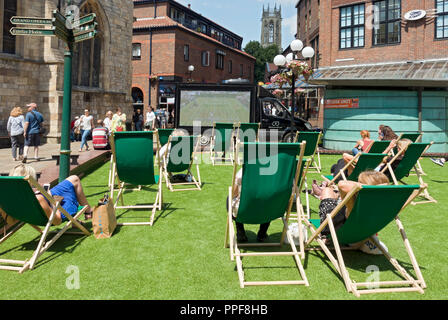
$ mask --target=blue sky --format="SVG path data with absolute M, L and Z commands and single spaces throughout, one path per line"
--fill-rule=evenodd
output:
M 243 37 L 243 48 L 249 41 L 253 40 L 260 41 L 261 35 L 261 20 L 263 4 L 266 8 L 268 4 L 272 7 L 276 4 L 282 6 L 282 45 L 284 50 L 294 38 L 296 31 L 296 11 L 295 6 L 298 0 L 279 0 L 275 1 L 257 0 L 175 0 L 186 6 L 191 3 L 191 9 L 200 14 Z

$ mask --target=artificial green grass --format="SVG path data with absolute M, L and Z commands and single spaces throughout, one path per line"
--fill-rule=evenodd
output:
M 359 299 L 346 291 L 342 278 L 338 276 L 330 262 L 322 252 L 307 252 L 303 262 L 310 286 L 269 286 L 240 288 L 235 263 L 230 261 L 229 249 L 224 248 L 226 221 L 225 203 L 232 174 L 232 166 L 213 166 L 206 164 L 200 166 L 204 186 L 202 191 L 170 192 L 164 184 L 164 210 L 157 213 L 154 226 L 119 226 L 111 239 L 96 240 L 93 235 L 89 237 L 63 236 L 41 258 L 34 269 L 21 275 L 10 271 L 0 271 L 0 299 L 188 299 L 247 299 L 251 300 L 308 299 Z M 407 234 L 427 284 L 426 294 L 408 293 L 380 294 L 361 296 L 360 300 L 379 299 L 447 299 L 447 275 L 446 215 L 448 184 L 448 168 L 435 165 L 426 157 L 421 164 L 428 175 L 424 177 L 431 195 L 438 200 L 438 204 L 425 204 L 408 207 L 401 216 Z M 243 259 L 247 281 L 300 279 L 292 257 L 251 257 Z M 380 280 L 397 280 L 402 279 L 383 256 L 373 256 L 358 252 L 344 252 L 345 261 L 352 278 L 358 282 L 367 282 L 372 275 L 365 270 L 375 264 L 381 271 Z M 34 229 L 27 226 L 0 246 L 0 258 L 20 259 L 29 257 L 37 244 L 38 235 Z M 108 163 L 81 180 L 89 201 L 93 206 L 107 191 Z M 410 274 L 414 273 L 395 224 L 391 222 L 378 236 Z M 139 192 L 125 193 L 125 200 L 128 204 L 150 202 L 156 194 L 146 189 Z M 150 212 L 119 210 L 120 222 L 149 220 Z M 269 229 L 269 240 L 279 239 L 282 223 L 275 221 Z M 329 173 L 330 167 L 340 156 L 322 156 L 323 173 Z M 71 265 L 79 270 L 79 289 L 69 289 L 73 275 Z M 249 240 L 255 241 L 258 226 L 247 226 Z M 317 217 L 318 201 L 311 196 L 311 210 L 313 217 Z M 308 185 L 315 179 L 321 181 L 320 174 L 309 174 Z M 405 178 L 406 183 L 417 183 L 417 177 Z M 302 192 L 301 201 L 305 204 L 305 196 Z

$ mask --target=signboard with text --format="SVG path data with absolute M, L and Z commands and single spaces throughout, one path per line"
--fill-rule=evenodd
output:
M 324 103 L 325 110 L 326 109 L 342 109 L 342 108 L 346 109 L 355 108 L 359 108 L 359 101 L 358 97 L 353 99 L 326 99 Z

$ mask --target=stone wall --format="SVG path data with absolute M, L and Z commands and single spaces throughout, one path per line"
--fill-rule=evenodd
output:
M 63 99 L 64 57 L 65 43 L 56 38 L 46 37 L 30 37 L 18 36 L 16 40 L 16 55 L 0 53 L 0 140 L 7 143 L 6 124 L 12 107 L 20 106 L 25 110 L 25 105 L 31 102 L 36 102 L 45 119 L 45 124 L 48 133 L 46 138 L 53 142 L 59 141 L 60 137 Z M 103 118 L 107 110 L 114 110 L 120 106 L 131 121 L 132 109 L 131 87 L 132 81 L 132 66 L 131 61 L 133 10 L 133 2 L 126 0 L 87 0 L 82 2 L 81 7 L 86 2 L 90 3 L 94 9 L 101 29 L 102 43 L 100 78 L 100 88 L 73 87 L 72 100 L 72 118 L 81 114 L 84 108 L 89 107 L 95 117 Z M 43 17 L 50 18 L 53 10 L 57 7 L 57 0 L 34 1 L 28 0 L 18 0 L 18 10 L 17 15 L 22 16 Z

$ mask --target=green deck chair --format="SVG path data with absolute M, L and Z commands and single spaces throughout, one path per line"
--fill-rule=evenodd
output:
M 390 145 L 391 141 L 383 140 L 379 141 L 373 141 L 371 146 L 368 151 L 368 153 L 383 153 L 389 145 Z
M 170 137 L 168 142 L 169 144 L 170 151 L 165 153 L 162 160 L 163 164 L 163 172 L 167 186 L 172 191 L 180 191 L 201 190 L 201 178 L 198 164 L 196 163 L 197 178 L 191 173 L 194 160 L 194 154 L 199 149 L 200 137 L 196 136 L 179 136 L 177 137 Z M 171 182 L 172 174 L 186 172 L 191 178 L 192 182 L 181 182 L 177 183 Z M 193 188 L 189 187 L 181 189 L 176 189 L 175 186 L 196 186 Z
M 111 142 L 113 157 L 112 175 L 113 179 L 110 190 L 110 198 L 115 200 L 114 205 L 115 209 L 152 209 L 152 214 L 149 222 L 121 223 L 119 225 L 153 225 L 155 214 L 157 210 L 162 210 L 163 197 L 162 180 L 162 167 L 159 162 L 159 175 L 155 175 L 153 150 L 154 132 L 148 131 L 146 132 L 115 132 L 112 136 Z M 139 186 L 157 186 L 157 191 L 154 203 L 151 205 L 144 204 L 129 206 L 124 205 L 123 193 L 126 191 L 128 185 Z M 115 184 L 119 186 L 118 194 L 115 198 Z M 120 199 L 122 206 L 117 206 Z M 157 139 L 157 150 L 159 148 Z M 159 161 L 158 157 L 155 161 Z
M 408 139 L 412 141 L 413 143 L 418 142 L 422 142 L 422 134 L 418 132 L 413 132 L 415 133 L 402 133 L 399 138 L 400 139 Z M 423 169 L 419 160 L 418 160 L 416 165 L 417 171 L 412 170 L 411 173 L 411 175 L 417 175 L 417 173 L 418 171 L 420 175 L 424 175 L 424 176 L 428 175 L 423 171 Z
M 333 177 L 332 175 L 321 175 L 325 180 L 329 182 L 329 186 L 335 183 L 341 175 L 344 180 L 357 181 L 359 174 L 365 171 L 369 170 L 373 170 L 378 167 L 384 158 L 388 154 L 364 153 L 358 153 L 350 162 Z M 351 174 L 347 177 L 345 176 L 345 172 L 348 167 L 353 164 L 355 166 Z
M 242 180 L 240 200 L 236 221 L 245 224 L 263 224 L 281 218 L 283 222 L 283 232 L 279 243 L 262 243 L 238 244 L 232 219 L 232 190 L 234 186 L 237 166 L 235 162 L 232 185 L 229 189 L 229 201 L 225 245 L 230 248 L 230 256 L 232 261 L 236 259 L 236 264 L 241 288 L 252 285 L 283 285 L 292 284 L 309 286 L 301 261 L 301 252 L 297 251 L 293 238 L 288 229 L 288 222 L 291 210 L 297 190 L 297 186 L 300 170 L 296 169 L 302 162 L 305 144 L 283 143 L 244 143 L 244 154 Z M 242 262 L 242 257 L 259 256 L 286 256 L 294 256 L 294 258 L 302 280 L 288 281 L 269 281 L 247 282 L 245 279 Z M 253 247 L 282 246 L 286 235 L 292 250 L 287 252 L 262 252 L 242 253 L 239 248 L 243 246 Z M 304 247 L 302 243 L 302 256 L 304 256 Z M 299 161 L 295 160 L 299 155 Z
M 210 146 L 211 159 L 213 166 L 219 164 L 228 165 L 232 165 L 234 161 L 234 148 L 233 146 L 234 124 L 230 123 L 214 123 L 212 131 L 211 141 Z M 217 153 L 221 153 L 223 155 L 218 157 Z M 226 155 L 224 158 L 224 153 Z
M 311 159 L 311 163 L 309 169 L 315 169 L 319 174 L 321 171 L 321 163 L 319 150 L 318 145 L 320 140 L 322 136 L 322 132 L 314 132 L 298 131 L 294 139 L 294 142 L 299 142 L 306 141 L 306 148 L 304 156 Z M 317 162 L 315 157 L 317 153 Z
M 420 185 L 426 186 L 423 191 L 421 196 L 425 198 L 425 201 L 413 202 L 412 205 L 427 203 L 438 203 L 428 192 L 427 185 L 423 180 L 422 176 L 417 168 L 417 163 L 418 161 L 428 149 L 432 146 L 433 142 L 429 143 L 411 143 L 406 150 L 402 159 L 394 171 L 391 166 L 396 159 L 402 154 L 401 152 L 397 153 L 387 164 L 382 170 L 383 173 L 389 172 L 391 180 L 396 185 L 400 184 L 398 182 L 410 174 L 411 170 L 414 169 L 416 173 L 419 180 Z
M 260 123 L 240 123 L 235 127 L 236 133 L 236 155 L 238 162 L 238 164 L 241 164 L 241 160 L 239 156 L 239 151 L 241 151 L 237 147 L 241 145 L 240 143 L 249 142 L 258 142 L 259 140 L 259 135 Z
M 159 143 L 160 148 L 164 146 L 164 145 L 168 143 L 170 137 L 175 130 L 176 129 L 157 129 L 157 135 Z M 157 149 L 156 154 L 156 158 L 158 157 L 160 149 Z M 157 165 L 159 163 L 156 161 L 155 165 Z
M 407 206 L 423 189 L 418 185 L 410 185 L 406 186 L 356 186 L 320 225 L 320 219 L 304 222 L 311 231 L 311 236 L 306 244 L 307 249 L 313 249 L 309 246 L 315 239 L 332 263 L 336 270 L 343 279 L 347 290 L 359 298 L 360 294 L 415 291 L 422 293 L 426 285 L 400 219 L 399 215 Z M 374 243 L 404 279 L 400 281 L 356 282 L 351 280 L 341 252 L 341 245 L 361 243 L 368 239 Z M 406 271 L 373 236 L 384 228 L 393 220 L 397 222 L 398 229 L 411 262 L 417 279 L 412 278 Z M 332 219 L 347 202 L 355 196 L 354 206 L 345 223 L 336 231 L 334 227 Z M 331 253 L 324 241 L 320 238 L 320 234 L 328 224 L 330 231 L 330 237 L 336 253 L 336 257 Z
M 77 220 L 86 210 L 87 206 L 81 207 L 73 217 L 68 214 L 60 205 L 62 197 L 52 197 L 32 177 L 0 177 L 0 208 L 9 216 L 19 221 L 6 232 L 0 240 L 0 244 L 3 243 L 25 225 L 28 224 L 41 233 L 39 242 L 30 259 L 24 261 L 5 259 L 0 259 L 0 270 L 6 270 L 17 271 L 20 273 L 33 269 L 39 257 L 49 249 L 67 230 L 73 226 L 81 230 L 81 233 L 70 233 L 90 236 L 90 232 L 85 229 Z M 68 221 L 62 229 L 58 230 L 56 234 L 48 241 L 47 238 L 53 225 L 54 219 L 58 210 L 62 212 L 67 217 Z M 52 205 L 53 211 L 49 219 L 48 218 L 36 197 L 33 191 L 33 187 L 37 189 Z M 43 231 L 38 227 L 44 227 Z

